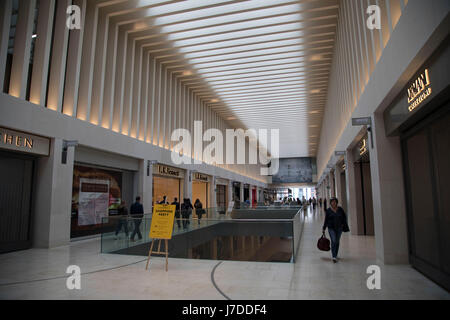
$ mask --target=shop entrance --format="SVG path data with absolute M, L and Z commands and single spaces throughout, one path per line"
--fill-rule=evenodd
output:
M 357 222 L 357 234 L 360 235 L 374 236 L 374 223 L 373 208 L 371 175 L 370 168 L 370 159 L 367 135 L 357 146 L 354 151 L 357 155 L 356 159 L 359 159 L 354 163 L 355 173 L 356 200 Z
M 12 153 L 0 152 L 0 248 L 0 253 L 31 248 L 32 243 L 30 234 L 32 186 L 34 161 L 32 158 Z
M 134 172 L 109 168 L 76 162 L 74 166 L 73 175 L 72 195 L 71 218 L 71 229 L 70 233 L 71 239 L 95 235 L 105 232 L 109 232 L 115 229 L 117 220 L 105 218 L 117 215 L 121 201 L 125 201 L 128 210 L 133 202 L 133 180 Z
M 449 185 L 450 177 L 450 103 L 447 102 L 442 108 L 422 121 L 417 125 L 402 135 L 402 148 L 406 196 L 410 259 L 411 265 L 450 291 L 450 189 Z
M 208 208 L 209 205 L 208 200 L 208 184 L 207 182 L 197 181 L 193 181 L 192 184 L 192 204 L 194 204 L 197 199 L 199 199 L 204 209 Z
M 155 203 L 160 203 L 163 199 L 164 196 L 166 196 L 166 200 L 168 203 L 172 203 L 175 197 L 177 198 L 179 203 L 182 203 L 183 198 L 182 197 L 183 192 L 182 188 L 181 179 L 176 178 L 172 178 L 164 176 L 153 176 L 152 203 L 153 207 Z
M 227 191 L 227 186 L 225 185 L 216 185 L 216 197 L 217 207 L 220 208 L 227 208 L 227 194 L 226 189 Z

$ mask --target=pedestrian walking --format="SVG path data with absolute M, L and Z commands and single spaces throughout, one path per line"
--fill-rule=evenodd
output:
M 330 236 L 331 244 L 332 259 L 335 264 L 338 260 L 338 256 L 341 234 L 342 236 L 342 232 L 349 232 L 347 217 L 342 207 L 338 207 L 338 199 L 333 197 L 330 201 L 330 208 L 327 209 L 326 212 L 324 224 L 322 230 L 324 235 L 327 228 Z

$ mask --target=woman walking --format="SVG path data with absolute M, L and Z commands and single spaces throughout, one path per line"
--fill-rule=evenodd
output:
M 198 218 L 198 223 L 200 226 L 200 221 L 204 212 L 201 201 L 198 199 L 197 198 L 194 204 L 195 211 Z
M 331 244 L 332 258 L 334 263 L 338 262 L 338 255 L 340 239 L 342 232 L 348 232 L 349 230 L 347 221 L 347 217 L 342 207 L 338 207 L 338 199 L 333 197 L 330 201 L 330 208 L 326 208 L 326 214 L 324 223 L 323 228 L 323 235 L 327 227 L 330 236 Z

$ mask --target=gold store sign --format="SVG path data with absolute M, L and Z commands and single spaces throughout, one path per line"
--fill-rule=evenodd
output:
M 408 100 L 409 105 L 408 109 L 410 112 L 417 108 L 418 106 L 430 96 L 432 92 L 430 78 L 428 69 L 424 69 L 426 70 L 421 74 L 419 76 L 411 85 L 407 90 Z
M 359 149 L 359 152 L 360 156 L 364 155 L 367 151 L 367 144 L 366 139 L 363 139 L 361 143 L 361 145 Z
M 182 178 L 183 176 L 181 170 L 163 165 L 157 165 L 155 169 L 156 169 L 156 172 L 153 173 L 161 175 L 176 177 L 177 178 Z
M 50 140 L 47 138 L 41 137 L 0 127 L 0 148 L 9 150 L 16 151 L 24 152 L 38 155 L 49 156 Z
M 194 180 L 206 182 L 208 182 L 208 176 L 201 173 L 194 173 Z

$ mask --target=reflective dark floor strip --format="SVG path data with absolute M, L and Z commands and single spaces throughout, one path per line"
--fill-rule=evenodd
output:
M 222 262 L 221 260 L 219 263 L 215 265 L 211 273 L 211 280 L 214 286 L 222 296 L 224 296 L 227 300 L 231 300 L 217 285 L 214 278 L 214 274 L 216 269 Z
M 38 279 L 37 279 L 18 282 L 4 283 L 0 283 L 0 288 L 1 286 L 16 285 L 25 284 L 43 281 L 47 281 L 66 278 L 70 276 L 70 274 L 65 274 L 67 275 L 50 278 Z M 117 269 L 128 266 L 140 263 L 145 261 L 148 259 L 144 259 L 138 261 L 127 264 L 109 268 L 82 273 L 81 274 L 81 275 L 85 275 L 90 274 Z

